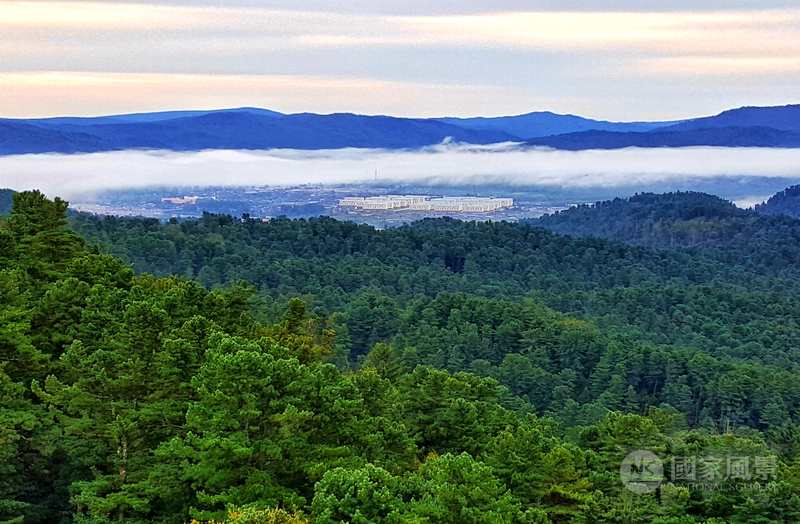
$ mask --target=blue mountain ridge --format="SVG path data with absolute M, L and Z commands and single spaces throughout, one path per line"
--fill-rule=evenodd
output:
M 456 141 L 477 144 L 496 143 L 519 139 L 500 131 L 477 131 L 430 120 L 347 114 L 320 115 L 308 113 L 285 115 L 262 114 L 257 112 L 236 110 L 208 112 L 163 119 L 140 117 L 133 121 L 116 117 L 100 117 L 92 119 L 0 120 L 0 155 L 48 152 L 73 153 L 137 149 L 162 149 L 178 151 L 191 151 L 207 149 L 258 149 L 281 148 L 307 149 L 366 148 L 417 148 L 439 143 L 449 138 Z
M 767 127 L 787 131 L 800 131 L 800 105 L 784 105 L 786 106 L 763 107 L 744 107 L 725 111 L 715 116 L 692 119 L 668 126 L 663 130 L 677 131 L 696 130 L 710 128 L 735 127 Z
M 632 147 L 648 148 L 705 146 L 732 147 L 800 148 L 800 133 L 759 126 L 749 127 L 723 127 L 692 129 L 684 131 L 667 129 L 644 132 L 625 132 L 591 131 L 550 136 L 529 140 L 525 144 L 564 150 L 617 149 Z
M 241 113 L 275 117 L 285 116 L 281 113 L 266 109 L 246 107 L 227 109 L 205 110 L 166 111 L 137 113 L 92 117 L 58 117 L 27 119 L 27 123 L 42 125 L 58 125 L 62 124 L 75 125 L 87 125 L 125 123 L 141 123 L 156 122 L 180 118 L 220 113 Z
M 548 111 L 512 116 L 492 117 L 455 118 L 450 117 L 438 118 L 439 121 L 471 129 L 503 131 L 524 139 L 530 139 L 547 136 L 593 130 L 600 131 L 629 132 L 642 132 L 678 123 L 679 122 L 613 122 L 601 120 L 595 120 L 569 114 L 558 114 Z
M 387 116 L 370 116 L 347 113 L 324 114 L 306 113 L 285 114 L 265 109 L 251 108 L 187 111 L 172 111 L 91 117 L 62 117 L 27 119 L 0 119 L 0 155 L 39 153 L 79 153 L 136 149 L 160 149 L 178 151 L 194 151 L 208 149 L 258 149 L 281 148 L 303 149 L 372 148 L 401 149 L 430 146 L 447 140 L 475 144 L 488 144 L 512 141 L 532 146 L 574 150 L 643 147 L 721 146 L 732 147 L 800 147 L 800 104 L 776 107 L 747 107 L 726 111 L 718 115 L 675 122 L 613 122 L 547 112 L 538 112 L 506 117 L 476 118 L 406 118 Z

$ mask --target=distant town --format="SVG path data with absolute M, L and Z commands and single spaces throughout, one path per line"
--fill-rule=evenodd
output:
M 589 200 L 579 195 L 569 197 L 540 190 L 527 191 L 516 188 L 491 187 L 479 188 L 460 188 L 438 187 L 434 193 L 429 187 L 408 185 L 392 186 L 343 185 L 338 186 L 303 185 L 288 187 L 253 187 L 155 188 L 95 193 L 90 200 L 72 201 L 71 206 L 73 210 L 104 215 L 143 216 L 166 220 L 198 217 L 205 213 L 221 213 L 239 217 L 246 215 L 252 218 L 266 220 L 277 217 L 302 218 L 324 216 L 374 225 L 381 228 L 399 226 L 406 223 L 432 217 L 450 216 L 464 220 L 496 220 L 515 221 L 541 216 Z

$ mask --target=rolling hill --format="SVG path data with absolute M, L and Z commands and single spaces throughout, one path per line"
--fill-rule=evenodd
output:
M 57 117 L 29 119 L 28 123 L 45 126 L 66 124 L 71 125 L 81 125 L 90 126 L 100 124 L 133 123 L 140 123 L 157 122 L 181 118 L 221 113 L 250 114 L 275 117 L 285 116 L 281 113 L 266 109 L 245 107 L 228 109 L 209 110 L 163 111 L 92 117 Z
M 619 198 L 590 205 L 582 205 L 529 221 L 531 225 L 542 227 L 556 233 L 579 237 L 603 238 L 649 248 L 664 249 L 689 249 L 702 252 L 723 262 L 744 264 L 764 273 L 783 271 L 788 267 L 796 267 L 800 262 L 800 220 L 786 216 L 770 216 L 756 210 L 738 208 L 731 202 L 709 194 L 694 192 L 675 192 L 663 194 L 641 193 L 629 198 Z
M 786 131 L 768 127 L 751 126 L 753 127 L 727 127 L 692 129 L 683 131 L 670 129 L 640 132 L 586 131 L 538 138 L 527 141 L 527 145 L 566 150 L 609 149 L 618 149 L 630 147 L 642 147 L 646 148 L 665 147 L 713 146 L 722 147 L 756 147 L 789 148 L 800 147 L 800 132 Z
M 0 155 L 47 152 L 70 153 L 139 149 L 163 149 L 179 151 L 190 151 L 208 149 L 257 149 L 280 148 L 308 149 L 359 148 L 417 148 L 440 143 L 446 139 L 477 144 L 502 142 L 517 139 L 503 132 L 471 130 L 432 120 L 346 114 L 319 115 L 307 113 L 286 115 L 237 110 L 183 115 L 176 118 L 146 116 L 102 117 L 90 119 L 57 119 L 27 121 L 11 120 L 0 121 Z
M 800 131 L 800 105 L 787 105 L 771 107 L 744 107 L 725 111 L 717 115 L 689 120 L 662 128 L 662 130 L 683 131 L 716 128 L 739 127 L 767 127 L 787 131 Z
M 521 115 L 496 117 L 454 118 L 440 118 L 439 121 L 470 129 L 502 131 L 524 139 L 531 139 L 540 137 L 593 130 L 598 131 L 629 132 L 642 132 L 673 124 L 676 122 L 613 122 L 590 119 L 574 115 L 565 115 L 548 112 L 533 112 Z
M 629 147 L 676 147 L 699 146 L 742 147 L 800 147 L 800 106 L 748 107 L 724 112 L 718 115 L 677 122 L 612 122 L 546 112 L 537 112 L 514 116 L 487 118 L 407 118 L 340 113 L 323 115 L 311 113 L 285 114 L 265 109 L 247 107 L 221 110 L 173 111 L 90 117 L 63 117 L 28 119 L 0 119 L 0 155 L 39 153 L 81 153 L 130 149 L 160 149 L 178 151 L 194 151 L 208 149 L 253 149 L 286 148 L 298 149 L 375 148 L 400 149 L 425 147 L 448 140 L 474 144 L 486 144 L 512 141 L 564 150 L 613 149 Z

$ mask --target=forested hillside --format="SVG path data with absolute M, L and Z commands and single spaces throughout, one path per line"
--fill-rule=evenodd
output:
M 181 223 L 79 216 L 68 226 L 65 202 L 30 192 L 15 194 L 13 214 L 0 221 L 0 451 L 0 522 L 188 522 L 192 519 L 237 522 L 555 523 L 560 522 L 649 523 L 796 522 L 800 517 L 800 469 L 797 422 L 800 406 L 796 342 L 799 314 L 795 284 L 691 253 L 659 252 L 596 240 L 569 239 L 526 226 L 434 220 L 387 232 L 327 219 L 261 222 L 217 216 Z M 640 448 L 662 455 L 669 481 L 642 495 L 626 489 L 619 479 L 622 458 Z M 682 478 L 669 457 L 746 458 L 759 466 L 745 477 L 732 469 L 713 478 L 713 487 Z M 133 260 L 132 267 L 103 250 Z
M 738 208 L 731 202 L 709 194 L 694 192 L 677 192 L 664 194 L 642 193 L 631 197 L 580 205 L 532 220 L 530 223 L 558 233 L 576 236 L 586 236 L 611 239 L 633 244 L 661 248 L 694 247 L 729 247 L 740 241 L 738 237 L 745 235 L 752 236 L 752 223 L 762 226 L 764 230 L 775 224 L 774 220 L 758 221 L 759 216 L 750 211 Z
M 800 221 L 780 213 L 768 213 L 761 207 L 754 211 L 737 208 L 730 202 L 709 194 L 690 192 L 660 194 L 642 193 L 626 199 L 619 198 L 590 205 L 581 205 L 528 222 L 561 234 L 612 239 L 635 245 L 665 249 L 684 248 L 731 265 L 745 266 L 760 273 L 795 275 L 800 261 Z
M 137 271 L 183 275 L 199 279 L 206 287 L 245 280 L 257 287 L 262 297 L 272 304 L 301 294 L 321 313 L 344 312 L 350 320 L 350 356 L 363 355 L 375 340 L 385 338 L 401 310 L 435 298 L 441 293 L 464 293 L 510 301 L 530 296 L 566 313 L 587 317 L 603 317 L 604 321 L 623 326 L 628 334 L 632 323 L 641 328 L 642 335 L 658 342 L 699 345 L 712 351 L 738 349 L 751 342 L 759 342 L 765 323 L 776 320 L 791 334 L 798 305 L 794 293 L 798 287 L 793 264 L 784 264 L 774 271 L 786 279 L 764 274 L 745 260 L 740 263 L 723 263 L 713 257 L 686 251 L 655 251 L 601 240 L 562 237 L 531 226 L 502 223 L 466 223 L 448 219 L 422 221 L 402 228 L 380 231 L 369 227 L 329 219 L 256 221 L 208 215 L 199 220 L 166 224 L 153 220 L 78 216 L 74 226 L 88 238 L 101 243 L 104 248 L 132 262 Z M 725 311 L 737 311 L 737 332 L 727 320 L 714 330 L 708 329 L 708 323 L 718 322 Z M 770 301 L 777 316 L 765 316 L 763 304 Z M 772 346 L 758 358 L 775 358 L 777 348 Z M 360 324 L 377 333 L 370 338 L 359 331 Z M 792 352 L 793 343 L 787 339 L 780 349 Z M 675 306 L 679 304 L 686 314 L 676 315 Z
M 79 217 L 75 225 L 86 237 L 103 242 L 108 249 L 132 262 L 136 270 L 193 277 L 208 287 L 245 281 L 255 286 L 262 311 L 273 311 L 294 296 L 303 296 L 317 315 L 332 315 L 340 334 L 334 359 L 341 367 L 356 366 L 376 342 L 389 342 L 413 365 L 422 363 L 454 371 L 470 371 L 496 378 L 546 413 L 553 401 L 552 392 L 562 385 L 582 408 L 576 419 L 588 423 L 596 419 L 597 398 L 608 390 L 618 408 L 624 395 L 644 413 L 649 406 L 667 403 L 682 410 L 690 424 L 722 427 L 731 422 L 767 429 L 764 414 L 768 400 L 777 398 L 790 419 L 797 408 L 793 375 L 799 370 L 800 354 L 795 342 L 800 334 L 800 303 L 797 278 L 765 276 L 748 264 L 726 264 L 698 253 L 655 251 L 594 239 L 572 239 L 523 225 L 430 220 L 387 231 L 329 219 L 257 221 L 207 215 L 200 220 L 163 225 L 155 220 Z M 714 359 L 714 381 L 694 380 L 687 364 L 694 359 Z M 718 388 L 730 382 L 749 389 L 746 410 Z M 682 401 L 673 396 L 675 386 L 686 394 Z M 567 319 L 545 306 L 583 320 Z M 793 267 L 782 267 L 780 273 L 795 275 Z M 601 335 L 592 323 L 606 327 Z
M 800 186 L 792 186 L 774 195 L 765 202 L 755 207 L 756 211 L 762 214 L 771 215 L 783 215 L 800 218 Z

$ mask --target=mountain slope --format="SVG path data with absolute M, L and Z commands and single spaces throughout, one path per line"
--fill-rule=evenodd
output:
M 30 124 L 23 121 L 9 120 L 0 120 L 0 154 L 15 154 L 80 151 L 85 152 L 93 152 L 109 149 L 107 142 L 99 136 L 79 131 L 68 131 L 56 128 L 46 128 Z
M 679 192 L 662 194 L 643 193 L 627 199 L 619 199 L 578 206 L 528 222 L 557 233 L 580 237 L 594 237 L 615 240 L 635 245 L 661 249 L 686 248 L 702 251 L 716 259 L 728 263 L 741 263 L 766 273 L 781 271 L 800 264 L 800 221 L 789 217 L 761 215 L 752 210 L 739 209 L 731 203 L 716 196 L 693 192 Z
M 135 149 L 162 149 L 178 151 L 193 151 L 205 149 L 265 149 L 269 148 L 320 149 L 356 147 L 361 148 L 417 148 L 440 143 L 446 139 L 475 144 L 527 141 L 529 145 L 569 150 L 653 147 L 717 146 L 724 147 L 800 147 L 800 106 L 731 109 L 716 116 L 680 122 L 609 122 L 547 112 L 537 112 L 514 116 L 487 118 L 403 118 L 387 116 L 368 116 L 346 113 L 324 115 L 311 113 L 284 114 L 269 110 L 245 107 L 221 110 L 173 111 L 90 117 L 65 117 L 30 119 L 0 119 L 0 155 L 34 153 L 73 153 Z
M 796 185 L 788 188 L 774 195 L 764 203 L 756 206 L 754 211 L 766 215 L 785 215 L 800 219 L 800 185 Z
M 59 117 L 30 119 L 26 122 L 36 125 L 49 126 L 65 124 L 90 126 L 100 124 L 129 123 L 142 123 L 155 122 L 195 116 L 201 116 L 218 113 L 241 113 L 277 117 L 284 115 L 278 112 L 259 108 L 242 107 L 230 109 L 212 110 L 196 110 L 152 112 L 90 117 Z
M 470 129 L 502 131 L 526 139 L 569 133 L 593 130 L 623 132 L 642 132 L 673 124 L 675 122 L 613 122 L 590 119 L 574 115 L 563 115 L 545 111 L 513 116 L 495 117 L 456 118 L 446 117 L 437 120 Z
M 767 127 L 787 131 L 800 131 L 800 105 L 787 105 L 771 107 L 744 107 L 725 111 L 715 116 L 692 119 L 660 129 L 662 131 L 681 131 L 713 128 L 736 127 Z
M 642 193 L 628 198 L 618 198 L 589 205 L 584 204 L 535 219 L 531 223 L 555 232 L 572 236 L 605 238 L 654 247 L 673 247 L 664 245 L 664 239 L 659 235 L 655 239 L 651 234 L 655 228 L 661 233 L 667 232 L 666 227 L 679 223 L 702 220 L 707 221 L 718 221 L 748 216 L 753 213 L 735 207 L 732 203 L 715 196 L 697 192 L 678 192 L 662 194 Z M 669 243 L 684 243 L 671 236 Z
M 549 147 L 566 150 L 607 149 L 617 149 L 629 147 L 678 147 L 701 146 L 734 147 L 774 147 L 787 148 L 800 147 L 800 132 L 785 131 L 767 127 L 723 127 L 681 131 L 677 130 L 658 130 L 646 132 L 628 132 L 590 131 L 537 138 L 527 141 L 528 145 Z

